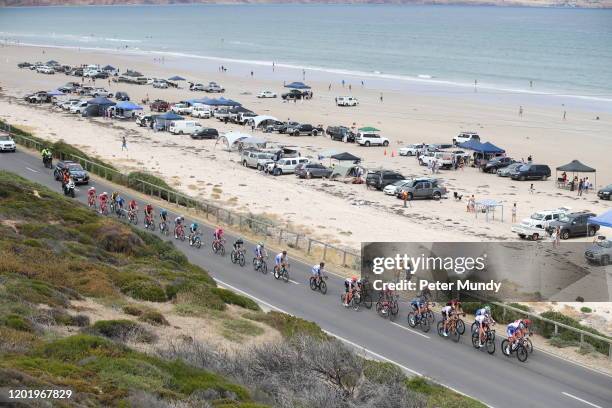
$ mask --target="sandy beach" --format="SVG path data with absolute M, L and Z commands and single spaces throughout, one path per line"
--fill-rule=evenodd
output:
M 255 95 L 263 89 L 283 93 L 283 83 L 303 79 L 301 71 L 268 67 L 164 56 L 163 64 L 156 55 L 123 54 L 71 49 L 5 46 L 1 48 L 0 67 L 2 95 L 0 117 L 13 124 L 27 127 L 38 136 L 52 140 L 62 139 L 125 170 L 143 169 L 158 174 L 182 191 L 241 211 L 268 216 L 317 238 L 354 248 L 364 241 L 473 241 L 518 239 L 511 231 L 511 206 L 517 202 L 518 221 L 536 211 L 564 206 L 600 213 L 610 208 L 610 203 L 599 201 L 593 192 L 582 196 L 556 188 L 554 168 L 575 159 L 597 169 L 597 187 L 611 183 L 612 114 L 571 109 L 563 121 L 563 108 L 530 104 L 529 95 L 524 95 L 523 114 L 502 95 L 496 104 L 489 95 L 480 101 L 470 89 L 443 97 L 370 87 L 368 81 L 362 87 L 360 78 L 349 78 L 345 88 L 332 77 L 324 80 L 319 72 L 314 80 L 306 72 L 305 79 L 313 88 L 314 98 L 307 102 L 284 103 L 279 99 L 257 99 Z M 176 136 L 139 127 L 132 122 L 111 122 L 101 118 L 87 119 L 52 109 L 49 105 L 35 106 L 25 103 L 21 97 L 33 91 L 53 89 L 77 78 L 62 74 L 46 75 L 17 68 L 17 62 L 47 61 L 51 58 L 66 64 L 109 64 L 122 69 L 136 69 L 146 76 L 164 78 L 180 75 L 194 82 L 216 81 L 226 88 L 225 97 L 234 99 L 258 113 L 311 124 L 375 126 L 392 141 L 389 147 L 365 147 L 333 141 L 326 137 L 293 137 L 275 134 L 259 134 L 270 141 L 299 148 L 303 156 L 316 158 L 318 152 L 330 149 L 362 156 L 365 167 L 397 170 L 407 177 L 429 174 L 428 168 L 419 166 L 415 158 L 397 156 L 398 149 L 409 143 L 450 143 L 454 135 L 465 130 L 476 130 L 483 140 L 504 148 L 509 156 L 518 159 L 532 156 L 535 163 L 549 164 L 554 174 L 547 182 L 534 182 L 535 192 L 529 193 L 530 182 L 517 182 L 467 168 L 463 171 L 442 171 L 436 175 L 450 191 L 449 198 L 438 201 L 414 201 L 405 209 L 401 201 L 360 185 L 349 185 L 326 180 L 301 180 L 292 175 L 273 177 L 241 166 L 237 152 L 229 153 L 210 140 L 193 140 L 188 136 Z M 173 102 L 206 95 L 183 89 L 155 89 L 151 86 L 125 85 L 97 79 L 96 84 L 112 91 L 126 91 L 134 102 L 158 98 Z M 501 201 L 504 206 L 503 223 L 500 210 L 490 222 L 466 211 L 466 197 L 473 194 L 477 200 L 488 198 Z M 202 125 L 216 128 L 222 133 L 232 130 L 251 131 L 238 125 L 225 125 L 215 119 L 200 119 Z M 354 108 L 335 107 L 334 97 L 349 94 L 358 98 L 361 104 Z M 129 151 L 121 151 L 121 138 L 126 135 Z M 459 203 L 451 197 L 454 191 L 465 196 Z M 222 64 L 229 68 L 224 74 L 217 69 Z

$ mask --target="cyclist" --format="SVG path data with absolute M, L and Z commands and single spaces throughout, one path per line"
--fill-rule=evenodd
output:
M 283 249 L 283 251 L 275 256 L 275 262 L 274 271 L 277 272 L 280 267 L 286 267 L 288 263 L 287 251 Z
M 475 314 L 475 320 L 478 324 L 479 338 L 479 348 L 483 346 L 482 339 L 485 338 L 485 334 L 486 330 L 490 324 L 495 322 L 491 315 L 491 311 L 490 306 L 486 305 L 486 306 L 477 310 Z
M 509 354 L 515 340 L 516 340 L 522 336 L 522 331 L 525 326 L 521 319 L 515 321 L 508 324 L 506 333 L 508 337 L 508 344 L 506 348 L 506 354 L 510 355 Z
M 348 307 L 352 298 L 353 294 L 353 292 L 359 290 L 358 278 L 356 276 L 352 276 L 352 277 L 345 280 L 345 300 L 344 307 Z
M 324 271 L 325 264 L 324 262 L 320 262 L 320 263 L 313 266 L 311 270 L 313 276 L 315 277 L 317 285 L 319 285 L 322 278 L 322 275 Z
M 184 221 L 184 217 L 182 216 L 177 216 L 174 221 L 175 225 L 175 238 L 178 238 L 178 232 L 183 229 L 183 225 L 182 224 Z
M 263 242 L 259 242 L 255 248 L 254 250 L 255 256 L 258 261 L 262 261 L 265 256 L 267 256 L 266 250 L 265 250 Z
M 120 215 L 123 211 L 124 210 L 123 207 L 125 203 L 125 199 L 120 195 L 118 194 L 115 200 L 116 206 L 116 213 Z
M 193 241 L 198 231 L 199 225 L 196 223 L 194 222 L 190 225 L 189 230 L 189 244 L 192 245 L 193 245 Z
M 66 168 L 64 168 L 62 172 L 62 187 L 63 189 L 65 185 L 69 183 L 70 179 L 70 174 L 68 169 Z
M 90 207 L 93 206 L 95 206 L 96 196 L 96 190 L 93 186 L 88 189 L 88 203 Z
M 137 202 L 133 199 L 129 202 L 128 206 L 128 210 L 130 214 L 130 216 L 132 216 L 137 213 L 138 209 L 138 207 Z
M 161 209 L 159 216 L 162 223 L 166 224 L 167 223 L 167 219 L 168 213 L 166 209 Z
M 238 237 L 234 242 L 233 244 L 233 248 L 236 253 L 243 251 L 243 247 L 244 243 L 243 239 L 240 237 Z
M 46 147 L 41 151 L 43 163 L 47 164 L 46 163 L 46 162 L 51 160 L 52 158 L 52 153 L 50 149 Z
M 413 309 L 414 310 L 418 312 L 419 319 L 420 318 L 422 318 L 426 308 L 425 309 L 426 303 L 426 297 L 421 294 L 411 300 L 411 305 Z
M 218 227 L 214 229 L 213 235 L 213 239 L 215 244 L 222 242 L 224 233 L 224 231 L 222 228 Z
M 442 314 L 444 327 L 443 336 L 448 337 L 448 325 L 449 319 L 454 315 L 458 314 L 461 308 L 461 304 L 458 300 L 454 299 L 447 303 L 447 305 L 442 308 L 441 312 Z
M 111 194 L 111 200 L 113 203 L 116 202 L 117 197 L 119 196 L 119 192 L 117 191 L 113 191 Z
M 153 213 L 153 207 L 150 203 L 145 206 L 144 211 L 145 217 L 145 221 L 149 224 L 153 223 L 154 216 Z
M 108 198 L 108 196 L 107 192 L 104 192 L 100 194 L 98 198 L 100 206 L 100 212 L 102 213 L 106 210 Z

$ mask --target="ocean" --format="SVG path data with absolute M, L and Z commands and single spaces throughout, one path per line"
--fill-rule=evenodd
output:
M 212 57 L 230 61 L 243 61 L 254 66 L 263 65 L 293 68 L 351 76 L 473 87 L 475 82 L 484 89 L 525 93 L 542 93 L 567 96 L 608 103 L 612 102 L 612 10 L 423 5 L 205 5 L 0 8 L 0 35 L 1 39 L 29 44 L 122 50 L 132 52 L 153 52 L 175 56 Z

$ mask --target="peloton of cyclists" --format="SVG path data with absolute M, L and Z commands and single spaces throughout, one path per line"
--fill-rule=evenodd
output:
M 483 347 L 482 341 L 485 337 L 486 330 L 487 330 L 490 324 L 494 324 L 495 322 L 491 315 L 491 310 L 490 306 L 486 305 L 485 307 L 478 309 L 475 313 L 475 321 L 478 325 L 479 337 L 479 348 Z
M 288 251 L 284 250 L 283 251 L 275 256 L 275 261 L 274 272 L 277 272 L 281 267 L 285 267 L 286 268 L 288 264 L 288 259 L 287 252 Z
M 443 324 L 444 328 L 443 332 L 443 336 L 448 337 L 448 325 L 449 319 L 454 315 L 461 313 L 461 303 L 457 299 L 453 299 L 444 306 L 441 311 L 443 319 Z

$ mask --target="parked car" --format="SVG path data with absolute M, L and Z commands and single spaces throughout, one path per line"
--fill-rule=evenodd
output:
M 586 250 L 584 255 L 586 259 L 589 263 L 600 264 L 598 265 L 604 266 L 612 264 L 612 241 L 607 239 L 598 239 L 595 243 Z
M 111 98 L 113 97 L 113 93 L 108 91 L 104 88 L 95 88 L 92 93 L 92 96 L 96 97 L 100 96 L 104 97 Z
M 439 167 L 448 169 L 452 168 L 454 162 L 453 153 L 447 152 L 438 151 L 436 152 L 426 152 L 420 155 L 418 159 L 420 165 L 424 166 L 428 166 L 435 161 Z
M 392 184 L 398 181 L 402 181 L 406 179 L 403 175 L 394 171 L 381 170 L 377 171 L 371 171 L 367 173 L 366 178 L 366 187 L 372 187 L 378 190 L 383 190 L 387 185 Z
M 69 112 L 73 114 L 79 114 L 83 113 L 86 109 L 88 104 L 87 105 L 87 101 L 81 101 L 73 105 L 69 108 Z
M 230 114 L 229 109 L 225 108 L 221 108 L 219 109 L 218 109 L 213 112 L 213 116 L 218 119 L 218 120 L 223 121 L 229 120 Z
M 443 186 L 441 186 L 438 180 L 433 178 L 419 178 L 412 180 L 412 183 L 407 186 L 402 187 L 397 190 L 397 198 L 403 198 L 404 191 L 407 192 L 409 200 L 424 198 L 424 200 L 428 198 L 438 200 L 447 194 L 447 189 Z
M 312 136 L 317 136 L 318 132 L 312 125 L 308 124 L 298 124 L 291 126 L 287 127 L 285 131 L 288 135 L 295 136 L 307 135 Z
M 208 93 L 221 93 L 225 92 L 225 89 L 218 84 L 214 82 L 210 82 L 207 86 L 204 87 L 204 91 Z
M 355 140 L 357 144 L 367 147 L 377 145 L 385 146 L 385 147 L 389 145 L 389 140 L 386 138 L 379 135 L 375 133 L 367 133 L 359 132 Z
M 284 100 L 298 100 L 304 98 L 305 94 L 301 91 L 296 89 L 291 89 L 290 91 L 285 93 L 281 94 L 281 98 Z
M 213 115 L 212 114 L 211 110 L 209 108 L 202 105 L 194 105 L 192 108 L 191 115 L 192 117 L 201 118 L 209 118 Z
M 551 175 L 551 171 L 549 166 L 545 165 L 533 164 L 524 164 L 509 176 L 514 180 L 532 180 L 536 179 L 545 180 Z
M 483 172 L 488 173 L 497 173 L 497 169 L 498 170 L 502 168 L 517 162 L 515 160 L 509 157 L 497 157 L 488 161 L 482 165 Z
M 351 96 L 341 96 L 335 98 L 335 102 L 337 106 L 357 106 L 359 103 L 357 99 Z
M 83 96 L 93 96 L 94 90 L 94 88 L 90 86 L 81 86 L 78 93 Z
M 297 165 L 301 163 L 308 163 L 310 159 L 299 157 L 294 157 L 292 158 L 282 158 L 275 162 L 266 164 L 266 170 L 267 172 L 276 176 L 284 174 L 289 174 L 294 173 Z
M 45 91 L 41 91 L 32 94 L 26 95 L 24 98 L 27 102 L 32 103 L 47 103 L 51 101 L 51 97 Z
M 501 168 L 497 170 L 497 175 L 500 177 L 510 177 L 512 173 L 513 173 L 518 170 L 518 168 L 522 166 L 525 163 L 517 162 L 515 163 L 509 165 L 509 166 Z
M 185 120 L 178 120 L 176 121 L 171 121 L 168 130 L 171 134 L 177 134 L 181 135 L 186 134 L 192 134 L 202 129 L 202 127 L 199 123 L 195 121 Z
M 200 83 L 195 83 L 197 84 L 191 84 L 189 88 L 190 91 L 205 91 L 205 85 Z
M 164 112 L 169 111 L 170 107 L 169 103 L 163 100 L 158 99 L 151 103 L 150 107 L 151 111 L 160 112 Z
M 67 110 L 69 111 L 71 107 L 81 102 L 81 100 L 79 99 L 72 99 L 65 101 L 59 105 L 62 110 Z
M 82 168 L 80 164 L 73 161 L 59 161 L 56 165 L 54 169 L 54 178 L 59 181 L 62 179 L 62 173 L 64 169 L 68 169 L 70 175 L 73 179 L 76 184 L 88 184 L 89 180 L 89 174 Z
M 597 192 L 598 197 L 602 200 L 611 200 L 612 194 L 612 184 L 611 184 L 604 187 Z
M 389 195 L 396 196 L 399 188 L 405 187 L 412 183 L 412 180 L 399 180 L 395 182 L 386 186 L 383 190 L 383 191 L 385 195 Z
M 22 62 L 17 64 L 18 68 L 28 68 L 32 67 L 33 64 L 32 64 L 28 62 Z
M 211 128 L 207 128 L 201 127 L 200 129 L 191 134 L 191 138 L 196 139 L 217 139 L 219 135 L 217 129 Z
M 119 91 L 115 93 L 115 99 L 119 101 L 129 101 L 130 99 L 129 95 L 125 92 Z
M 171 111 L 177 114 L 182 115 L 186 115 L 191 113 L 193 108 L 193 107 L 185 103 L 176 103 L 171 107 Z
M 556 209 L 539 211 L 534 213 L 529 217 L 524 219 L 518 224 L 516 224 L 511 227 L 511 231 L 517 234 L 522 239 L 528 238 L 533 240 L 537 240 L 544 237 L 546 234 L 546 230 L 552 221 L 557 221 L 561 214 L 566 214 L 570 208 L 561 207 Z
M 475 132 L 467 131 L 469 132 L 462 132 L 453 138 L 453 144 L 456 145 L 473 140 L 480 141 L 480 136 Z
M 309 179 L 314 178 L 329 178 L 332 173 L 332 169 L 328 168 L 320 163 L 301 163 L 296 166 L 295 171 L 296 176 L 300 178 L 305 178 Z
M 570 237 L 585 236 L 594 236 L 601 226 L 594 224 L 588 224 L 588 219 L 596 216 L 595 214 L 587 211 L 582 211 L 568 214 L 566 213 L 560 215 L 558 220 L 550 222 L 546 230 L 550 235 L 556 227 L 560 227 L 560 238 L 567 241 Z
M 155 80 L 152 84 L 153 87 L 159 89 L 166 89 L 168 88 L 168 84 L 166 81 L 162 80 Z
M 41 66 L 36 69 L 36 71 L 39 73 L 50 75 L 51 75 L 55 74 L 55 70 L 52 68 L 48 66 Z
M 10 135 L 6 134 L 0 134 L 0 152 L 4 152 L 8 151 L 11 152 L 15 152 L 16 150 L 16 144 L 14 140 L 12 139 Z
M 328 126 L 324 133 L 330 136 L 331 140 L 342 141 L 351 142 L 355 142 L 355 133 L 351 131 L 348 127 L 342 126 Z
M 248 167 L 255 168 L 261 170 L 264 165 L 270 162 L 273 162 L 276 155 L 270 152 L 264 152 L 249 150 L 243 150 L 241 157 L 241 162 L 244 167 Z
M 260 92 L 257 96 L 257 98 L 277 98 L 277 94 L 275 92 L 267 90 Z
M 75 68 L 70 71 L 66 72 L 66 75 L 69 75 L 81 77 L 84 76 L 84 72 L 82 68 Z
M 136 119 L 136 124 L 140 126 L 141 127 L 150 127 L 152 122 L 154 121 L 154 115 L 138 115 Z
M 398 150 L 398 152 L 400 156 L 416 156 L 418 152 L 419 152 L 427 148 L 428 145 L 424 144 L 410 144 L 410 145 L 403 147 Z

